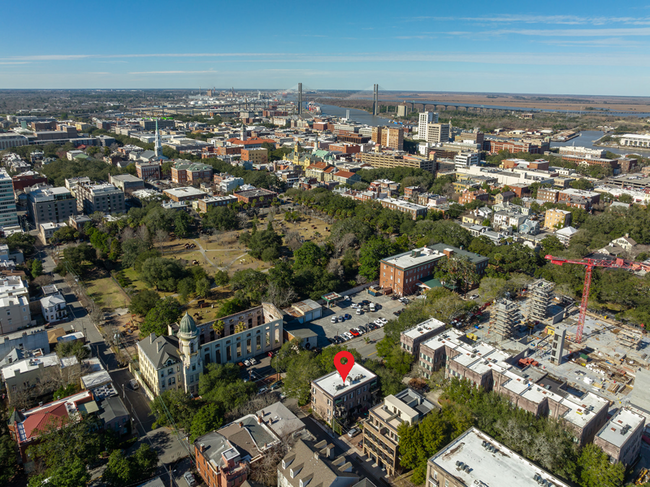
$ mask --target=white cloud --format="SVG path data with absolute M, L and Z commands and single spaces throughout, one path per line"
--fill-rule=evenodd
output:
M 141 75 L 156 74 L 160 75 L 173 74 L 195 74 L 218 73 L 214 70 L 199 70 L 195 71 L 187 70 L 169 70 L 167 71 L 153 71 L 131 72 L 127 73 L 130 75 Z
M 634 25 L 650 25 L 650 18 L 646 17 L 608 17 L 586 16 L 560 15 L 527 15 L 505 14 L 495 14 L 482 17 L 450 17 L 422 16 L 402 19 L 407 22 L 418 21 L 427 21 L 429 20 L 447 22 L 479 22 L 483 24 L 488 23 L 515 23 L 538 24 L 567 25 L 608 25 L 619 23 Z

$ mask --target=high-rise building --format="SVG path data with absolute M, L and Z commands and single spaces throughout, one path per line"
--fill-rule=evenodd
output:
M 155 125 L 155 145 L 154 149 L 156 159 L 160 159 L 163 155 L 162 150 L 162 145 L 161 138 L 158 125 L 158 120 L 156 120 Z
M 12 179 L 3 167 L 0 171 L 0 227 L 11 226 L 18 225 L 18 220 Z
M 428 130 L 429 124 L 438 122 L 438 114 L 434 112 L 430 112 L 426 111 L 419 114 L 418 133 L 418 138 L 421 140 L 428 140 Z
M 451 125 L 447 123 L 429 123 L 427 127 L 427 137 L 425 140 L 429 143 L 436 143 L 448 142 L 450 139 Z
M 379 145 L 397 150 L 403 150 L 403 143 L 404 133 L 403 128 L 383 127 L 379 126 L 372 128 L 371 140 Z
M 67 221 L 71 215 L 77 215 L 78 210 L 76 200 L 68 189 L 64 187 L 59 187 L 55 188 L 41 189 L 29 192 L 29 213 L 37 228 L 41 223 L 52 222 L 58 223 Z
M 124 192 L 111 184 L 103 184 L 81 183 L 76 187 L 77 205 L 78 211 L 90 215 L 97 211 L 107 214 L 121 213 L 125 213 L 125 207 Z

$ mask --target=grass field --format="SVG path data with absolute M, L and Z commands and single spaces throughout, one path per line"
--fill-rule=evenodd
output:
M 121 291 L 118 285 L 109 277 L 86 282 L 87 293 L 103 311 L 110 311 L 117 308 L 126 307 L 128 304 L 128 300 Z
M 227 286 L 213 289 L 209 297 L 204 300 L 208 305 L 208 307 L 200 308 L 198 304 L 199 299 L 196 298 L 192 299 L 188 306 L 187 311 L 199 323 L 203 323 L 215 320 L 222 302 L 233 297 L 235 293 Z

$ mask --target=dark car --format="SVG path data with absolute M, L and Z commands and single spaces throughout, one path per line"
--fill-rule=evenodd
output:
M 351 319 L 351 315 L 346 313 L 344 316 L 346 320 L 350 320 Z

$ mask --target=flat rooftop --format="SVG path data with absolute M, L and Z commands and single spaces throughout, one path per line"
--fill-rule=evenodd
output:
M 635 413 L 628 409 L 623 408 L 606 423 L 597 435 L 597 437 L 619 448 L 630 438 L 632 433 L 645 422 L 645 418 L 639 414 Z
M 589 392 L 579 398 L 568 396 L 560 401 L 561 404 L 570 408 L 563 416 L 563 419 L 583 429 L 603 408 L 609 408 L 609 402 L 605 399 L 600 397 L 595 394 Z
M 553 487 L 570 487 L 533 463 L 507 448 L 486 434 L 475 428 L 471 428 L 430 459 L 429 463 L 459 480 L 466 486 L 531 487 L 539 487 L 538 477 L 550 481 Z
M 430 318 L 430 319 L 419 324 L 410 329 L 403 332 L 403 335 L 413 339 L 415 339 L 424 334 L 434 330 L 438 328 L 447 326 L 443 322 L 434 318 Z
M 338 371 L 333 372 L 313 381 L 313 384 L 321 389 L 329 395 L 333 397 L 345 394 L 350 390 L 359 386 L 370 382 L 377 379 L 377 376 L 361 365 L 355 363 L 349 373 L 344 383 Z
M 409 268 L 439 260 L 445 256 L 441 251 L 431 249 L 425 246 L 421 248 L 412 250 L 407 252 L 383 259 L 381 262 L 404 269 Z
M 203 191 L 190 186 L 191 187 L 185 187 L 165 189 L 164 193 L 175 196 L 179 197 L 188 196 L 207 196 L 207 194 Z

